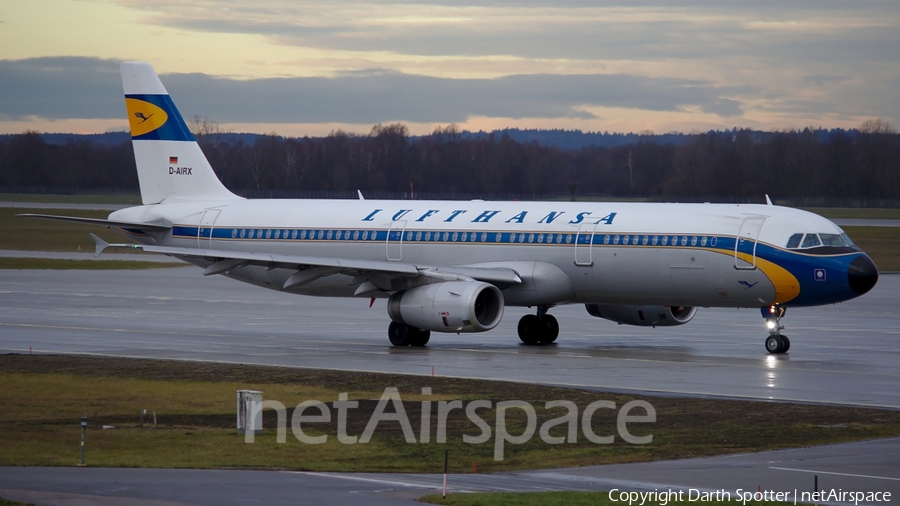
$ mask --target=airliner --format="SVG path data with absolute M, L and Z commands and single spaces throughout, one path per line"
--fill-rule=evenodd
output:
M 592 202 L 522 202 L 391 200 L 333 200 L 247 200 L 232 193 L 220 182 L 153 68 L 147 63 L 125 62 L 120 67 L 143 205 L 115 211 L 105 219 L 30 214 L 24 215 L 106 226 L 135 243 L 109 244 L 92 234 L 98 256 L 109 247 L 130 248 L 168 255 L 203 268 L 205 275 L 218 275 L 280 291 L 311 296 L 387 298 L 388 336 L 393 346 L 425 346 L 432 333 L 486 332 L 496 327 L 508 306 L 536 308 L 518 321 L 518 337 L 526 344 L 553 343 L 560 333 L 559 323 L 548 311 L 563 304 L 584 304 L 589 315 L 623 324 L 655 327 L 688 324 L 699 307 L 759 308 L 769 329 L 764 344 L 768 353 L 786 353 L 791 345 L 780 324 L 787 308 L 839 303 L 865 294 L 877 283 L 878 271 L 872 260 L 834 223 L 818 215 L 796 209 L 766 204 L 707 204 Z

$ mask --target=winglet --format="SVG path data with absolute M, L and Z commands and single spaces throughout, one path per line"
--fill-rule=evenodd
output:
M 105 241 L 94 234 L 90 232 L 90 236 L 95 243 L 95 257 L 98 257 L 111 245 Z
M 359 200 L 365 200 L 365 199 L 362 193 L 361 194 L 361 190 L 358 189 L 357 192 L 358 192 Z
M 768 206 L 772 206 L 774 205 L 770 198 L 768 194 L 765 195 L 766 199 L 766 203 Z

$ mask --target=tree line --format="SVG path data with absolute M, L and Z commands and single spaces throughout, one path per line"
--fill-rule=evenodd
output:
M 370 196 L 467 198 L 471 197 L 536 199 L 552 197 L 597 195 L 688 201 L 708 200 L 761 202 L 765 193 L 781 199 L 852 201 L 857 205 L 878 205 L 900 199 L 900 134 L 884 120 L 868 120 L 859 129 L 827 131 L 812 129 L 760 133 L 749 129 L 688 134 L 680 144 L 660 142 L 661 137 L 642 131 L 630 145 L 568 149 L 515 140 L 502 131 L 477 136 L 462 132 L 454 125 L 436 128 L 432 134 L 412 138 L 403 124 L 375 125 L 367 136 L 336 131 L 325 137 L 288 138 L 275 135 L 259 135 L 251 142 L 220 130 L 217 124 L 196 118 L 189 123 L 200 145 L 224 184 L 236 193 L 248 196 L 310 196 L 319 193 L 355 195 L 357 189 Z M 70 139 L 63 143 L 47 143 L 39 133 L 27 133 L 0 137 L 0 192 L 3 188 L 48 187 L 81 191 L 138 188 L 131 143 L 110 144 Z

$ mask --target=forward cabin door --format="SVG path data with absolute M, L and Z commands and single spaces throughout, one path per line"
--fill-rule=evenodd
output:
M 751 216 L 744 219 L 737 238 L 735 246 L 735 269 L 752 270 L 756 269 L 756 254 L 758 239 L 761 229 L 766 218 L 765 216 Z
M 212 239 L 215 222 L 221 211 L 218 209 L 207 209 L 201 218 L 198 228 L 198 248 L 203 249 L 212 248 Z

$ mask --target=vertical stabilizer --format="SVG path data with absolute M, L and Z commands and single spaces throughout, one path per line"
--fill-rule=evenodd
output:
M 143 205 L 165 202 L 217 201 L 240 199 L 222 185 L 154 70 L 147 62 L 123 62 L 120 68 Z

